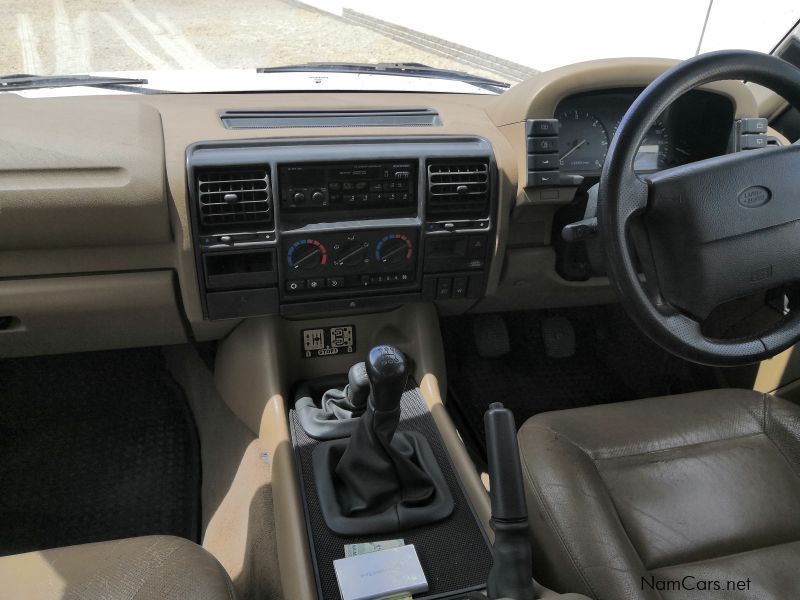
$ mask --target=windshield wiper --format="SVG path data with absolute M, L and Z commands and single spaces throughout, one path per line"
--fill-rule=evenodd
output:
M 45 88 L 86 86 L 91 87 L 99 87 L 114 88 L 142 93 L 154 91 L 131 86 L 148 84 L 148 79 L 136 78 L 113 77 L 86 75 L 69 75 L 41 76 L 26 74 L 0 76 L 0 91 L 27 90 Z
M 274 67 L 257 68 L 257 72 L 262 73 L 291 72 L 313 72 L 364 73 L 407 76 L 454 80 L 464 82 L 495 91 L 499 88 L 505 89 L 510 87 L 510 84 L 479 76 L 459 71 L 435 68 L 419 63 L 332 63 L 321 62 L 317 63 L 307 63 Z

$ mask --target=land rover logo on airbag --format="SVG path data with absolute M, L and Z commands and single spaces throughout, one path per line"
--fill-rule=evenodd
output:
M 761 186 L 752 186 L 742 191 L 738 197 L 738 203 L 745 208 L 754 208 L 762 206 L 769 202 L 771 198 L 771 193 L 769 189 Z

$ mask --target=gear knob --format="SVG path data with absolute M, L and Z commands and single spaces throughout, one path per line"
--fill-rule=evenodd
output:
M 371 384 L 374 409 L 382 411 L 390 411 L 398 408 L 402 394 L 405 389 L 408 376 L 408 361 L 401 351 L 390 345 L 380 345 L 373 348 L 369 353 L 366 363 L 366 370 Z
M 348 384 L 345 389 L 346 398 L 354 408 L 363 409 L 366 407 L 367 401 L 370 391 L 370 381 L 366 371 L 366 366 L 364 362 L 359 362 L 351 367 L 348 373 Z

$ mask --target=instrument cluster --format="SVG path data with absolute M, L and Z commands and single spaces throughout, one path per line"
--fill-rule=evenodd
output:
M 681 97 L 660 116 L 643 140 L 638 152 L 635 164 L 636 171 L 651 172 L 684 164 L 726 153 L 729 144 L 735 108 L 730 100 L 718 94 L 695 90 Z M 559 122 L 559 166 L 561 173 L 572 173 L 586 176 L 599 175 L 611 143 L 623 117 L 641 90 L 627 89 L 583 93 L 567 97 L 558 104 L 554 116 Z

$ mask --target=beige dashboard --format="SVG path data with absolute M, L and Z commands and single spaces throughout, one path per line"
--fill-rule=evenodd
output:
M 360 136 L 420 136 L 418 128 L 314 128 L 231 130 L 220 124 L 220 112 L 232 110 L 412 108 L 431 108 L 438 112 L 443 124 L 434 131 L 437 136 L 479 136 L 491 144 L 498 168 L 497 227 L 485 297 L 471 309 L 480 311 L 590 304 L 614 300 L 605 278 L 568 283 L 555 272 L 550 230 L 554 211 L 572 198 L 569 189 L 545 197 L 539 189 L 526 189 L 525 119 L 551 117 L 560 99 L 582 91 L 646 86 L 673 62 L 645 58 L 594 61 L 542 73 L 498 96 L 400 93 L 300 93 L 153 95 L 104 95 L 30 100 L 13 94 L 0 94 L 0 320 L 0 356 L 22 355 L 216 339 L 226 335 L 239 322 L 203 320 L 188 206 L 187 147 L 203 141 Z M 757 105 L 746 84 L 725 81 L 707 88 L 732 99 L 737 117 L 757 116 Z

